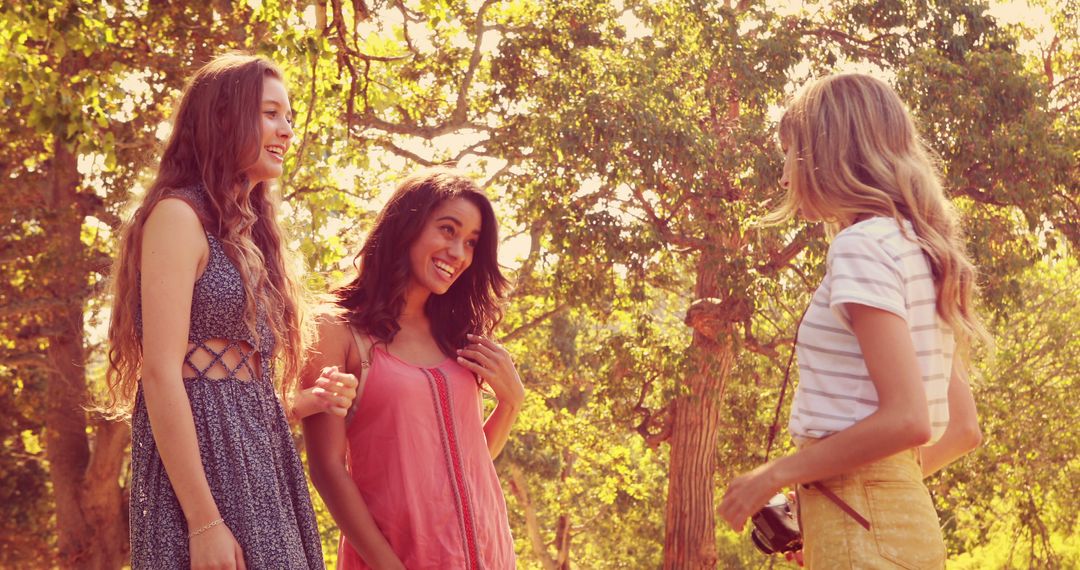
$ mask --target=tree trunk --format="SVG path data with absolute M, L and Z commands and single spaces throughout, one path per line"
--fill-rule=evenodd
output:
M 526 531 L 533 553 L 540 562 L 544 570 L 558 570 L 558 565 L 553 557 L 549 553 L 545 542 L 542 536 L 537 511 L 529 496 L 528 489 L 522 470 L 517 464 L 510 462 L 509 467 L 511 477 L 509 486 L 525 516 L 526 526 Z
M 672 402 L 669 474 L 664 554 L 664 569 L 711 569 L 716 567 L 717 559 L 715 528 L 714 479 L 716 468 L 716 450 L 723 391 L 726 379 L 732 367 L 735 350 L 732 340 L 730 320 L 724 319 L 718 327 L 706 329 L 695 324 L 691 347 L 691 371 L 683 382 L 681 394 Z M 695 294 L 697 299 L 716 299 L 719 294 L 716 275 L 723 262 L 707 251 L 699 256 Z
M 87 429 L 87 382 L 84 367 L 85 362 L 83 316 L 89 290 L 87 265 L 82 258 L 84 247 L 80 239 L 83 217 L 76 204 L 80 178 L 75 154 L 56 136 L 50 169 L 49 212 L 42 220 L 43 231 L 52 241 L 49 253 L 51 269 L 42 284 L 64 303 L 62 307 L 52 312 L 50 328 L 57 333 L 50 338 L 47 350 L 49 400 L 44 414 L 46 451 L 56 508 L 59 563 L 62 568 L 99 569 L 116 569 L 126 561 L 128 552 L 126 502 L 120 476 L 128 435 L 127 426 L 98 423 L 92 449 Z

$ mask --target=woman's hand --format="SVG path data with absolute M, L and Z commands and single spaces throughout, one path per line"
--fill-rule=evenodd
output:
M 298 420 L 317 413 L 326 412 L 339 417 L 344 417 L 360 391 L 361 381 L 357 379 L 355 375 L 339 371 L 338 366 L 331 366 L 322 368 L 320 375 L 311 388 L 301 390 L 297 396 L 293 408 L 293 414 Z M 366 379 L 366 367 L 361 376 Z
M 800 567 L 804 567 L 803 553 L 802 549 L 792 552 L 785 552 L 784 554 L 785 560 L 796 563 Z M 787 497 L 790 504 L 790 508 L 793 513 L 795 513 L 796 520 L 800 520 L 798 514 L 798 497 L 796 492 L 788 492 Z
M 741 532 L 746 522 L 752 515 L 765 506 L 776 493 L 780 486 L 773 480 L 771 467 L 774 463 L 768 463 L 737 477 L 730 483 L 725 493 L 719 508 L 719 515 L 737 532 Z
M 219 524 L 189 539 L 189 550 L 192 570 L 246 570 L 242 549 L 229 528 L 224 524 Z
M 468 338 L 471 342 L 466 348 L 458 350 L 457 361 L 463 366 L 476 374 L 490 386 L 499 402 L 519 408 L 524 400 L 524 388 L 511 357 L 505 348 L 491 340 L 481 336 L 469 334 Z

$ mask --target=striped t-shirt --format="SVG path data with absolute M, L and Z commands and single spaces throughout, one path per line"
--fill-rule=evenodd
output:
M 873 413 L 878 408 L 878 396 L 852 328 L 845 304 L 854 303 L 889 311 L 905 319 L 915 348 L 927 399 L 932 430 L 931 443 L 940 438 L 949 421 L 947 394 L 955 342 L 952 330 L 937 314 L 935 286 L 927 258 L 918 244 L 904 235 L 894 218 L 876 217 L 854 224 L 838 233 L 829 248 L 825 278 L 814 294 L 799 330 L 797 349 L 800 377 L 792 407 L 789 430 L 795 437 L 820 438 L 849 427 Z M 914 231 L 909 221 L 904 220 L 906 235 L 914 238 Z

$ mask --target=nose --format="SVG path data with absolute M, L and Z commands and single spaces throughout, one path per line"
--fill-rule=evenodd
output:
M 282 140 L 287 142 L 293 138 L 294 132 L 292 126 L 288 120 L 282 119 L 278 128 L 277 134 Z
M 455 261 L 463 258 L 465 254 L 465 250 L 463 240 L 459 239 L 455 239 L 451 241 L 448 250 L 448 252 Z

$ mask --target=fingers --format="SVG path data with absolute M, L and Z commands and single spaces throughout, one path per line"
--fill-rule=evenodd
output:
M 235 547 L 235 566 L 237 570 L 246 570 L 246 566 L 242 549 L 239 544 L 234 541 Z
M 345 372 L 336 371 L 327 376 L 331 380 L 337 382 L 347 387 L 355 387 L 358 383 L 357 377 L 353 374 Z
M 353 374 L 338 371 L 338 366 L 323 368 L 323 374 L 316 382 L 311 392 L 323 401 L 323 410 L 339 417 L 345 416 L 357 395 L 359 382 Z
M 733 483 L 725 492 L 719 509 L 721 517 L 728 523 L 731 528 L 737 532 L 741 532 L 745 525 L 746 521 L 753 513 L 749 512 L 741 499 L 742 495 L 735 488 L 738 481 L 733 481 Z
M 459 355 L 456 359 L 458 363 L 470 371 L 485 379 L 490 378 L 493 376 L 492 372 L 486 368 L 469 359 Z
M 479 344 L 491 350 L 498 352 L 505 351 L 503 347 L 497 343 L 481 335 L 467 334 L 467 338 L 474 343 Z
M 470 350 L 486 356 L 490 361 L 495 362 L 499 361 L 503 357 L 502 353 L 482 344 L 477 343 L 473 343 L 466 346 L 463 350 Z
M 352 374 L 346 373 L 334 373 L 327 377 L 321 377 L 316 381 L 315 386 L 329 392 L 340 395 L 351 397 L 357 389 L 359 382 L 357 378 Z
M 473 349 L 470 344 L 470 348 L 459 349 L 458 352 L 459 358 L 462 357 L 472 361 L 490 371 L 494 371 L 496 367 L 496 364 L 493 358 L 488 354 L 479 350 Z

